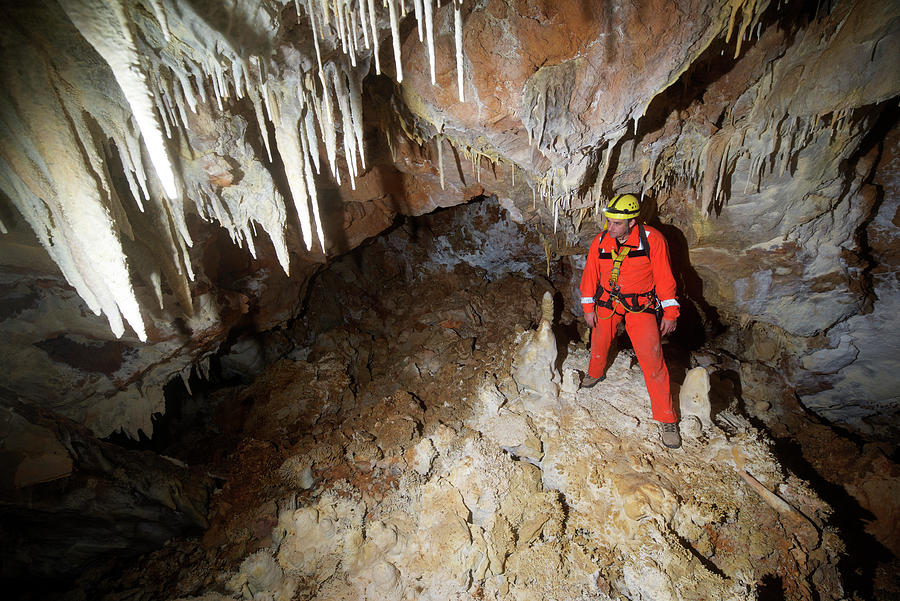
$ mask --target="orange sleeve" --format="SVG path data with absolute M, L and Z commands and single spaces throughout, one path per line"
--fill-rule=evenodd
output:
M 594 296 L 596 292 L 600 273 L 598 253 L 599 245 L 602 234 L 595 237 L 591 244 L 588 252 L 587 259 L 580 283 L 581 301 L 584 313 L 590 313 L 594 312 Z
M 654 230 L 648 237 L 650 249 L 650 262 L 657 296 L 663 308 L 663 319 L 674 320 L 680 316 L 680 307 L 676 297 L 676 284 L 671 267 L 667 244 L 664 236 L 658 230 Z

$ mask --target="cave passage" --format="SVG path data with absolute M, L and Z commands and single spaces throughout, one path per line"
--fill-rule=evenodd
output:
M 87 558 L 61 552 L 56 561 L 80 566 L 34 587 L 27 578 L 6 579 L 28 598 L 115 598 L 136 591 L 145 599 L 224 599 L 250 591 L 269 591 L 276 599 L 393 598 L 514 598 L 526 590 L 545 598 L 643 598 L 671 590 L 713 598 L 793 599 L 814 592 L 819 599 L 838 598 L 844 588 L 885 595 L 891 585 L 881 570 L 893 560 L 886 550 L 859 559 L 844 553 L 843 544 L 884 549 L 843 512 L 862 510 L 839 486 L 835 472 L 820 473 L 792 444 L 825 451 L 822 443 L 779 436 L 770 448 L 771 417 L 743 394 L 741 364 L 716 344 L 712 328 L 664 344 L 674 384 L 699 365 L 709 373 L 710 422 L 682 414 L 684 448 L 671 452 L 659 443 L 639 367 L 623 333 L 606 380 L 590 391 L 577 388 L 587 364 L 583 319 L 576 315 L 579 268 L 565 253 L 548 258 L 537 231 L 514 222 L 492 197 L 461 206 L 399 221 L 392 229 L 322 269 L 310 287 L 301 317 L 274 331 L 238 337 L 211 362 L 209 380 L 176 381 L 167 391 L 168 409 L 149 440 L 128 443 L 129 453 L 157 453 L 207 475 L 209 498 L 202 535 L 193 537 L 188 528 L 156 550 L 149 539 Z M 533 376 L 548 345 L 538 335 L 544 293 L 554 300 L 551 370 L 557 374 L 556 394 L 536 393 Z M 22 524 L 19 552 L 42 553 L 27 524 Z M 110 538 L 69 522 L 81 544 Z M 745 472 L 788 510 L 746 484 Z M 266 360 L 266 349 L 281 349 L 274 361 Z M 800 412 L 786 421 L 810 420 Z M 684 344 L 708 338 L 702 347 Z

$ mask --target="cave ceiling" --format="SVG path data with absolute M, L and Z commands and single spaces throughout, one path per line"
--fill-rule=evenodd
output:
M 335 0 L 232 2 L 197 0 L 45 0 L 2 4 L 0 195 L 4 368 L 0 384 L 88 425 L 96 434 L 152 432 L 151 415 L 164 409 L 163 386 L 174 377 L 202 373 L 233 327 L 271 328 L 295 315 L 310 277 L 330 260 L 390 226 L 398 215 L 417 215 L 494 194 L 511 215 L 554 237 L 548 252 L 572 261 L 563 249 L 587 244 L 602 199 L 622 190 L 639 193 L 654 216 L 678 229 L 690 250 L 691 271 L 704 283 L 700 301 L 741 328 L 750 358 L 782 367 L 811 408 L 854 423 L 896 404 L 895 380 L 873 382 L 870 370 L 889 367 L 899 349 L 870 343 L 879 331 L 896 332 L 896 236 L 900 5 L 890 0 L 780 3 L 765 0 L 600 2 L 581 0 Z

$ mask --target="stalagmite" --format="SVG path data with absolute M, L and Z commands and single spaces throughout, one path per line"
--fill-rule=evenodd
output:
M 460 102 L 464 102 L 464 76 L 463 65 L 462 42 L 462 28 L 461 5 L 461 0 L 454 0 L 454 26 L 457 69 L 458 89 Z

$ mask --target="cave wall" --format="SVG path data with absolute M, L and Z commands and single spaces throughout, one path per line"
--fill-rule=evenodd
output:
M 897 205 L 897 43 L 900 9 L 895 2 L 697 2 L 477 1 L 433 5 L 435 85 L 431 84 L 429 44 L 420 42 L 413 10 L 392 24 L 388 10 L 379 10 L 369 31 L 352 33 L 322 4 L 268 1 L 226 9 L 213 2 L 48 2 L 3 6 L 1 236 L 3 384 L 25 398 L 85 424 L 100 436 L 122 429 L 134 436 L 152 433 L 151 414 L 164 410 L 163 386 L 173 377 L 205 374 L 210 356 L 226 349 L 242 333 L 269 329 L 297 314 L 309 280 L 329 260 L 390 226 L 398 214 L 416 215 L 494 193 L 511 216 L 546 235 L 552 260 L 570 260 L 598 229 L 597 210 L 605 196 L 626 190 L 641 194 L 649 218 L 667 224 L 669 238 L 688 251 L 684 296 L 709 323 L 719 318 L 732 325 L 729 344 L 746 358 L 786 371 L 807 405 L 824 416 L 865 432 L 896 404 L 895 320 Z

